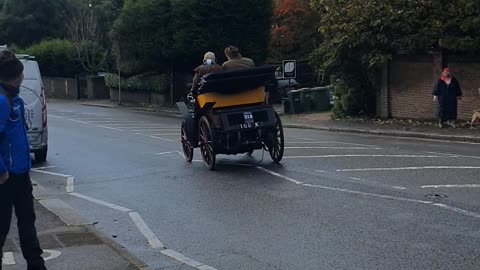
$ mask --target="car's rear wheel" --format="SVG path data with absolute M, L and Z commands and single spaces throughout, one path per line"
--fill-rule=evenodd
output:
M 36 151 L 34 152 L 34 156 L 36 161 L 42 163 L 40 162 L 45 162 L 47 159 L 47 154 L 48 150 L 46 147 L 45 149 Z

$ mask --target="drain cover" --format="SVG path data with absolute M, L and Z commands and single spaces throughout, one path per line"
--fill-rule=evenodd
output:
M 434 194 L 429 194 L 425 195 L 425 197 L 430 198 L 444 198 L 448 197 L 447 195 L 443 194 L 436 193 Z

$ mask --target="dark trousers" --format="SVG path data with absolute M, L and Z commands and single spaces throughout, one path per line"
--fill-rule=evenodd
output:
M 13 208 L 18 221 L 18 227 L 21 249 L 28 266 L 27 270 L 45 270 L 45 263 L 41 255 L 43 252 L 40 247 L 35 226 L 36 217 L 34 212 L 33 189 L 29 174 L 23 175 L 11 175 L 9 181 L 0 186 L 0 254 L 3 254 L 3 249 L 10 227 Z M 0 270 L 2 268 L 0 262 Z

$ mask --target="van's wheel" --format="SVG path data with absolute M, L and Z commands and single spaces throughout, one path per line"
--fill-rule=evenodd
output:
M 191 163 L 193 159 L 194 149 L 191 145 L 190 140 L 189 142 L 187 133 L 188 135 L 186 128 L 186 122 L 184 121 L 182 122 L 181 131 L 181 142 L 184 156 L 186 161 L 190 163 Z
M 268 145 L 268 150 L 272 159 L 275 163 L 279 163 L 282 160 L 284 152 L 284 135 L 283 126 L 280 118 L 278 114 L 276 113 L 275 112 L 276 122 L 272 134 L 270 134 L 269 139 Z
M 215 170 L 216 155 L 213 146 L 213 134 L 207 117 L 203 116 L 199 122 L 199 141 L 201 153 L 203 159 L 205 164 L 209 170 Z
M 34 156 L 36 161 L 41 163 L 46 161 L 47 159 L 47 155 L 48 149 L 46 148 L 47 149 L 36 151 L 34 152 Z

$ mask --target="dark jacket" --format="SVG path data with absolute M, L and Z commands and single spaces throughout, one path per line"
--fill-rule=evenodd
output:
M 221 66 L 215 63 L 210 65 L 206 64 L 201 65 L 194 70 L 195 74 L 193 80 L 192 91 L 194 91 L 198 90 L 201 79 L 206 75 L 212 73 L 219 72 L 223 70 Z
M 7 172 L 11 174 L 18 175 L 29 173 L 31 167 L 30 148 L 26 130 L 24 118 L 25 112 L 23 100 L 18 96 L 19 90 L 11 87 L 0 85 L 0 92 L 7 93 L 8 97 L 0 93 L 0 176 Z M 11 100 L 11 105 L 9 102 L 9 97 Z
M 237 70 L 250 68 L 255 67 L 255 63 L 252 59 L 244 57 L 240 57 L 242 58 L 232 59 L 226 62 L 222 65 L 223 70 L 226 71 L 232 71 Z
M 437 116 L 441 121 L 457 120 L 457 103 L 458 97 L 462 96 L 462 91 L 458 80 L 453 76 L 450 85 L 447 85 L 447 83 L 441 79 L 438 80 L 433 92 L 433 95 L 437 97 Z

